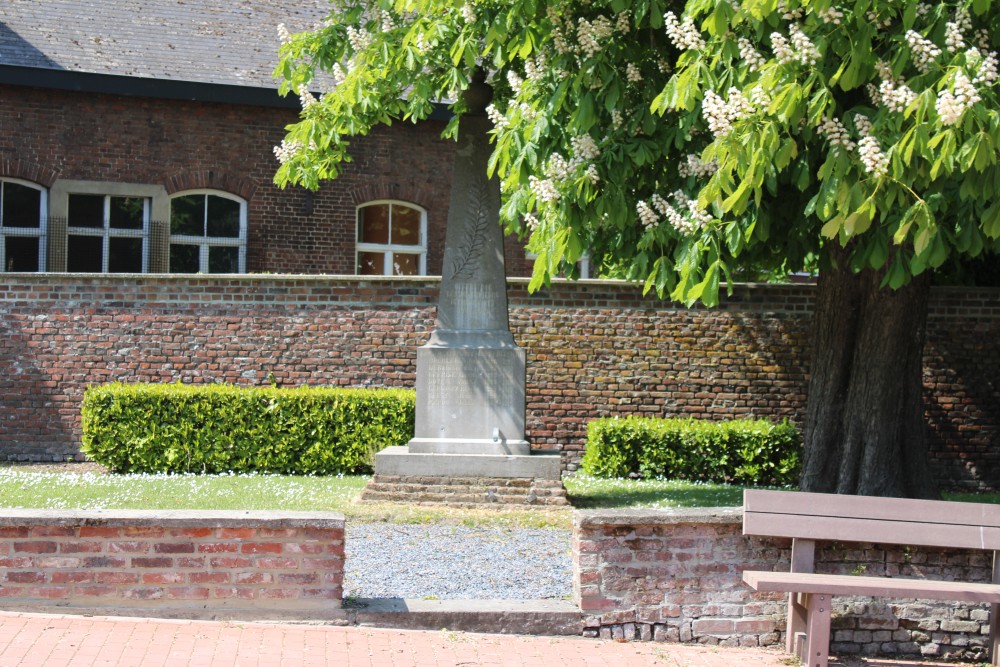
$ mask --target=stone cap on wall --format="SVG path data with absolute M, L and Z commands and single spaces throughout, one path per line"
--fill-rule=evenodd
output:
M 206 527 L 231 528 L 236 527 L 297 528 L 344 528 L 345 518 L 343 514 L 332 512 L 214 510 L 56 510 L 34 509 L 5 509 L 0 512 L 0 526 L 46 525 L 51 526 L 155 526 L 160 527 L 189 526 L 193 523 Z
M 574 513 L 574 528 L 582 528 L 606 526 L 666 525 L 687 524 L 738 524 L 742 522 L 743 511 L 742 507 L 711 507 L 707 508 L 631 509 L 603 510 L 579 510 Z

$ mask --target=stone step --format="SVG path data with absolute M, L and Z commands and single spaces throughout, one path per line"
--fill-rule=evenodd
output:
M 408 476 L 375 475 L 362 493 L 361 500 L 365 502 L 401 502 L 458 506 L 511 505 L 522 506 L 568 507 L 569 503 L 561 481 L 514 478 L 488 478 Z

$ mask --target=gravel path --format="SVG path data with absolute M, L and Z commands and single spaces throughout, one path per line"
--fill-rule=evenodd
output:
M 347 527 L 344 596 L 363 598 L 476 599 L 536 599 L 569 597 L 572 593 L 570 545 L 570 531 L 555 529 L 520 529 L 433 524 L 349 523 Z

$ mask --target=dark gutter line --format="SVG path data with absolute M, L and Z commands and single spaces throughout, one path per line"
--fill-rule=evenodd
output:
M 197 82 L 106 74 L 0 64 L 0 84 L 72 91 L 77 92 L 240 105 L 274 108 L 298 109 L 300 104 L 297 95 L 280 96 L 276 88 Z M 429 119 L 448 121 L 452 115 L 446 104 L 436 103 Z

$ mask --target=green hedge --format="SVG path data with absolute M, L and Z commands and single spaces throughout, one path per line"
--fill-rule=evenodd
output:
M 774 424 L 766 420 L 740 420 L 725 422 L 712 422 L 690 419 L 661 419 L 629 417 L 597 420 L 589 424 L 586 451 L 581 464 L 584 471 L 598 477 L 625 477 L 635 473 L 644 478 L 658 478 L 760 485 L 788 485 L 798 483 L 801 442 L 797 429 L 789 423 Z
M 135 384 L 116 383 L 86 389 L 82 407 L 83 451 L 93 460 L 117 472 L 260 472 L 290 474 L 370 473 L 375 452 L 386 446 L 405 445 L 414 434 L 415 392 L 404 390 L 311 388 L 237 387 L 226 385 Z

